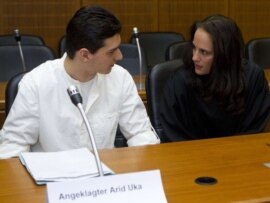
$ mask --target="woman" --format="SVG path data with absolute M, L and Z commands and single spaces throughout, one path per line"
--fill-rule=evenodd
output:
M 187 140 L 244 134 L 261 132 L 264 128 L 269 120 L 270 104 L 270 99 L 268 83 L 265 78 L 263 69 L 243 59 L 243 39 L 240 30 L 234 21 L 224 16 L 214 15 L 194 24 L 191 30 L 191 45 L 184 58 L 184 68 L 179 69 L 170 79 L 164 91 L 164 96 L 161 103 L 161 122 L 165 136 L 165 141 L 172 141 Z

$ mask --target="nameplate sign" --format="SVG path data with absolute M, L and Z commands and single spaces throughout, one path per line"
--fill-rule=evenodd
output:
M 64 182 L 57 182 L 47 183 L 47 203 L 87 203 L 91 202 L 100 203 L 138 203 L 136 202 L 145 203 L 153 202 L 158 203 L 167 203 L 167 201 L 163 188 L 160 172 L 159 170 L 150 170 L 152 171 L 147 171 L 132 173 L 113 175 L 101 177 L 91 178 L 88 179 Z

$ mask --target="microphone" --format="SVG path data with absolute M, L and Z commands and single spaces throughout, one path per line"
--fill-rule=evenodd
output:
M 21 43 L 21 37 L 19 31 L 19 29 L 15 29 L 14 32 L 15 36 L 14 36 L 16 41 L 17 41 L 18 46 L 19 50 L 22 63 L 23 69 L 23 71 L 26 71 L 26 69 L 24 57 L 22 50 Z
M 139 69 L 140 71 L 139 76 L 140 74 L 139 83 L 139 90 L 142 90 L 143 89 L 142 84 L 142 56 L 141 49 L 139 41 L 139 32 L 137 27 L 134 27 L 133 30 L 133 34 L 135 38 L 137 47 L 138 48 L 139 62 Z
M 15 29 L 14 31 L 15 35 L 15 39 L 18 43 L 19 42 L 21 41 L 21 37 L 18 29 Z
M 67 90 L 73 104 L 78 107 L 79 110 L 82 116 L 86 126 L 90 139 L 93 150 L 94 151 L 95 159 L 98 170 L 100 176 L 104 176 L 101 163 L 97 149 L 94 137 L 88 120 L 82 106 L 82 97 L 79 92 L 77 88 L 73 85 L 71 85 Z
M 138 28 L 137 27 L 133 27 L 133 33 L 135 38 L 138 38 L 139 32 Z

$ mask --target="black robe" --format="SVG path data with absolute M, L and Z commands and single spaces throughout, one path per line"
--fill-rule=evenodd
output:
M 270 98 L 268 82 L 265 77 L 263 69 L 253 64 L 247 63 L 245 67 L 245 71 L 247 75 L 247 84 L 246 105 L 244 113 L 236 116 L 224 111 L 216 102 L 206 102 L 188 85 L 186 80 L 187 74 L 186 70 L 182 68 L 172 75 L 164 89 L 164 95 L 160 104 L 160 120 L 164 134 L 163 141 L 172 141 L 187 140 L 207 138 L 227 136 L 239 134 L 257 133 L 263 131 L 269 119 L 270 111 Z

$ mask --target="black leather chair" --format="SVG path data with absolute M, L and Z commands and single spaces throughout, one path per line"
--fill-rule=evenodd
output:
M 185 53 L 186 49 L 190 44 L 190 42 L 188 41 L 184 41 L 180 42 L 176 42 L 168 46 L 165 54 L 165 59 L 168 60 L 182 59 Z
M 115 62 L 128 70 L 131 75 L 139 75 L 140 73 L 140 65 L 139 54 L 137 46 L 133 44 L 128 44 L 122 43 L 119 48 L 122 53 L 123 57 L 124 58 L 120 61 Z M 146 74 L 147 72 L 147 66 L 145 57 L 143 49 L 141 49 L 142 61 L 142 74 Z
M 18 85 L 22 78 L 26 72 L 21 72 L 12 77 L 11 78 L 8 82 L 6 87 L 5 94 L 5 112 L 6 116 L 7 116 L 14 101 L 18 91 Z
M 162 142 L 164 140 L 162 134 L 163 136 L 163 130 L 160 121 L 159 117 L 160 117 L 159 107 L 161 98 L 162 98 L 163 92 L 164 87 L 168 79 L 174 71 L 175 71 L 183 66 L 183 63 L 181 59 L 176 59 L 178 60 L 173 60 L 164 62 L 156 65 L 150 71 L 146 81 L 146 94 L 147 96 L 148 114 L 151 122 L 158 135 L 160 136 Z
M 21 45 L 45 45 L 45 43 L 42 37 L 35 35 L 21 35 Z M 7 45 L 17 45 L 17 41 L 15 40 L 15 36 L 13 35 L 0 35 L 0 46 Z
M 4 46 L 0 46 L 0 81 L 8 81 L 11 77 L 24 70 L 23 66 L 22 61 L 18 47 L 15 45 L 8 45 Z M 55 59 L 55 55 L 53 51 L 49 47 L 41 45 L 24 45 L 23 47 L 22 45 L 22 50 L 26 67 L 26 70 L 30 70 L 44 62 L 48 60 L 50 60 Z
M 64 36 L 63 35 L 59 41 L 58 47 L 59 51 L 59 57 L 63 56 L 64 52 L 65 54 L 66 48 L 66 37 Z
M 127 141 L 126 139 L 120 130 L 119 126 L 117 129 L 116 136 L 115 140 L 114 145 L 116 148 L 125 147 L 129 146 L 127 145 Z
M 165 61 L 165 55 L 167 47 L 174 42 L 185 41 L 183 35 L 179 33 L 173 32 L 140 32 L 139 35 L 139 42 L 145 53 L 148 67 L 149 68 L 153 67 L 155 65 Z M 136 44 L 136 41 L 134 37 L 132 37 L 132 44 Z
M 247 59 L 263 68 L 267 68 L 270 69 L 270 38 L 255 38 L 257 39 L 253 39 L 248 42 L 245 47 L 245 55 Z

